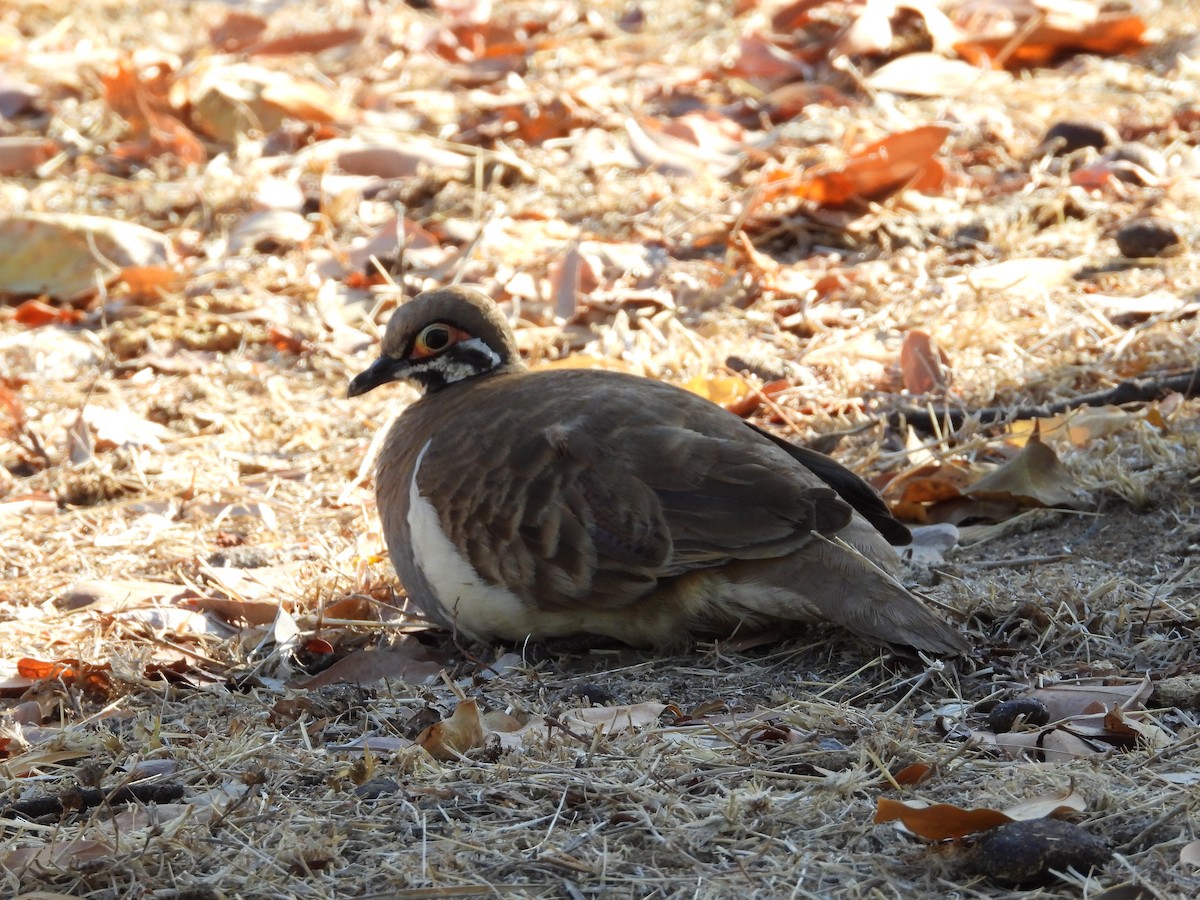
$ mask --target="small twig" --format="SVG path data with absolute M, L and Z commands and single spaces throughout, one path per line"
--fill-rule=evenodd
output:
M 987 407 L 972 409 L 930 405 L 925 407 L 903 405 L 886 413 L 889 423 L 896 427 L 902 422 L 920 431 L 932 432 L 947 420 L 953 428 L 958 428 L 971 418 L 983 424 L 1034 418 L 1046 418 L 1077 408 L 1087 406 L 1122 405 L 1127 403 L 1156 401 L 1175 391 L 1188 398 L 1200 396 L 1200 367 L 1185 372 L 1140 379 L 1127 379 L 1108 390 L 1079 395 L 1043 405 L 1018 407 Z
M 1117 848 L 1121 852 L 1129 852 L 1137 849 L 1139 845 L 1157 829 L 1188 810 L 1190 803 L 1186 801 L 1178 804 L 1165 812 L 1145 827 L 1136 835 Z
M 1071 554 L 1060 554 L 1033 556 L 1027 556 L 1008 559 L 987 560 L 978 562 L 965 562 L 959 564 L 961 568 L 968 569 L 983 570 L 1001 568 L 1005 568 L 1052 563 L 1072 558 Z
M 95 788 L 72 788 L 57 795 L 48 795 L 15 802 L 3 809 L 3 816 L 13 814 L 35 819 L 50 815 L 62 815 L 65 811 L 74 810 L 82 811 L 103 805 L 112 805 L 158 803 L 176 802 L 184 796 L 184 785 L 177 783 L 156 783 L 152 784 L 123 786 L 111 791 Z

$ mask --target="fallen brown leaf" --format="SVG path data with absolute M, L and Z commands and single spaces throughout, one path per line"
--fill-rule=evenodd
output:
M 1077 503 L 1075 492 L 1076 484 L 1068 471 L 1062 465 L 1054 451 L 1036 437 L 1032 437 L 1016 456 L 976 482 L 965 492 L 972 497 L 995 500 L 1012 500 L 1025 505 L 1052 507 L 1074 507 Z

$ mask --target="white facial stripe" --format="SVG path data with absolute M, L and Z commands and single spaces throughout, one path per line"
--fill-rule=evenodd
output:
M 412 365 L 409 371 L 428 371 L 437 372 L 444 384 L 451 384 L 497 368 L 501 363 L 501 358 L 496 352 L 479 338 L 473 338 L 455 346 L 468 348 L 469 354 L 486 365 L 479 366 L 453 358 L 448 353 L 428 358 Z
M 473 339 L 461 343 L 460 346 L 466 347 L 479 352 L 483 356 L 487 358 L 490 362 L 489 369 L 493 369 L 499 366 L 501 362 L 500 356 L 495 351 L 479 338 L 471 338 Z

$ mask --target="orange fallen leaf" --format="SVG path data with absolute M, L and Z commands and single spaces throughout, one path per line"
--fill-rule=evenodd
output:
M 757 33 L 743 35 L 740 41 L 738 57 L 729 69 L 729 74 L 744 78 L 762 79 L 772 81 L 793 81 L 804 77 L 808 61 L 790 52 L 768 38 Z
M 1133 52 L 1145 46 L 1147 25 L 1138 15 L 1102 15 L 1091 21 L 1056 21 L 1048 19 L 1027 32 L 1018 30 L 1015 34 L 1018 38 L 1014 46 L 1014 32 L 1008 31 L 992 36 L 973 37 L 955 44 L 954 49 L 964 59 L 976 65 L 988 65 L 1009 70 L 1048 65 L 1063 55 L 1071 53 L 1089 53 L 1101 55 L 1119 55 Z M 1024 23 L 1018 23 L 1016 29 L 1024 29 Z
M 820 167 L 804 175 L 787 193 L 795 197 L 825 207 L 837 207 L 881 200 L 905 188 L 928 191 L 940 188 L 945 179 L 945 170 L 934 157 L 949 135 L 949 128 L 937 125 L 927 125 L 908 131 L 890 135 L 859 150 L 841 167 Z
M 48 324 L 74 324 L 83 318 L 83 312 L 69 307 L 60 308 L 52 306 L 40 300 L 31 299 L 19 304 L 14 313 L 14 318 L 17 323 L 33 328 L 41 327 Z
M 116 154 L 121 157 L 142 160 L 165 154 L 172 155 L 185 164 L 200 164 L 206 161 L 207 155 L 203 145 L 193 132 L 171 113 L 166 111 L 169 107 L 166 97 L 158 94 L 134 70 L 132 62 L 125 60 L 118 63 L 115 69 L 101 76 L 105 99 L 109 106 L 129 124 L 132 134 L 132 140 L 116 148 Z
M 724 404 L 727 409 L 734 414 L 744 418 L 755 412 L 763 402 L 763 398 L 771 398 L 785 390 L 791 386 L 791 382 L 786 379 L 779 379 L 765 384 L 757 391 L 749 391 L 741 400 Z
M 268 330 L 268 340 L 274 348 L 282 352 L 286 352 L 298 355 L 311 351 L 314 347 L 308 340 L 288 329 L 275 325 L 269 325 Z
M 20 676 L 40 681 L 47 680 L 54 680 L 76 685 L 92 696 L 106 697 L 110 694 L 111 684 L 111 666 L 107 664 L 96 665 L 84 663 L 77 659 L 69 658 L 53 661 L 44 661 L 26 657 L 17 660 L 17 671 Z
M 417 737 L 416 742 L 436 759 L 443 760 L 453 760 L 473 749 L 484 746 L 486 739 L 486 733 L 475 699 L 468 699 L 459 703 L 451 716 L 423 730 Z
M 892 776 L 898 784 L 907 786 L 916 785 L 923 781 L 932 771 L 932 767 L 924 763 L 913 763 L 904 767 Z
M 883 797 L 877 799 L 877 810 L 874 821 L 877 825 L 898 820 L 913 833 L 923 838 L 936 841 L 954 839 L 1012 822 L 1011 818 L 1002 812 L 986 808 L 966 809 L 949 804 L 936 804 L 931 806 L 915 805 L 920 802 L 907 803 Z
M 220 53 L 237 53 L 250 46 L 267 30 L 268 24 L 266 20 L 256 14 L 232 9 L 226 15 L 223 20 L 209 31 L 209 39 L 214 48 Z
M 714 403 L 728 408 L 744 401 L 751 393 L 746 381 L 739 377 L 724 375 L 697 375 L 682 384 L 685 389 Z
M 878 798 L 874 823 L 879 824 L 899 820 L 909 830 L 923 838 L 936 841 L 955 839 L 1013 822 L 1053 817 L 1086 809 L 1086 803 L 1079 794 L 1071 790 L 1062 794 L 1034 797 L 1013 805 L 1002 811 L 984 807 L 968 809 L 949 804 L 928 805 L 922 801 L 903 802 L 887 798 Z
M 932 463 L 904 471 L 892 479 L 884 488 L 883 495 L 889 502 L 906 503 L 930 503 L 962 497 L 975 474 L 967 463 L 952 459 L 945 463 Z
M 121 272 L 119 281 L 127 286 L 132 299 L 143 302 L 161 300 L 163 296 L 179 288 L 183 283 L 183 279 L 174 268 L 163 266 L 148 265 L 126 267 Z
M 352 594 L 325 606 L 322 611 L 323 618 L 327 620 L 373 621 L 379 619 L 376 613 L 377 605 L 369 596 L 360 594 Z

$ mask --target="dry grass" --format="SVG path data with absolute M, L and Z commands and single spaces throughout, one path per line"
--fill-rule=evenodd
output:
M 1179 679 L 1200 667 L 1200 400 L 1161 404 L 1162 423 L 1135 416 L 1113 434 L 1055 448 L 1087 499 L 1081 511 L 1026 516 L 910 576 L 975 642 L 974 656 L 958 663 L 900 660 L 827 633 L 769 648 L 699 647 L 691 655 L 661 659 L 625 651 L 510 653 L 505 649 L 435 647 L 449 662 L 442 678 L 297 688 L 314 637 L 343 652 L 393 643 L 412 626 L 396 614 L 365 462 L 372 438 L 401 401 L 396 392 L 343 399 L 397 293 L 387 286 L 357 292 L 312 276 L 312 255 L 372 232 L 362 215 L 327 220 L 318 240 L 273 252 L 191 259 L 185 288 L 152 305 L 113 292 L 93 303 L 79 327 L 27 329 L 0 307 L 0 371 L 28 420 L 0 419 L 0 505 L 32 496 L 32 507 L 0 506 L 0 675 L 14 675 L 19 657 L 112 665 L 99 695 L 55 679 L 3 689 L 0 893 L 44 891 L 97 898 L 579 896 L 650 897 L 1074 897 L 1135 883 L 1147 898 L 1200 895 L 1200 868 L 1179 861 L 1180 848 L 1199 837 L 1200 707 L 1195 691 L 1151 697 L 1152 716 L 1172 739 L 1062 762 L 1016 762 L 948 725 L 982 729 L 988 706 L 1030 685 L 1087 677 Z M 1076 58 L 975 98 L 809 109 L 778 155 L 799 161 L 861 144 L 905 123 L 954 122 L 945 156 L 976 177 L 936 198 L 893 197 L 857 232 L 786 216 L 758 249 L 814 281 L 827 271 L 852 277 L 813 303 L 761 285 L 765 275 L 737 250 L 703 243 L 728 228 L 749 185 L 734 178 L 683 178 L 628 169 L 591 173 L 571 140 L 508 147 L 452 128 L 486 118 L 475 93 L 446 89 L 440 106 L 389 106 L 422 134 L 440 134 L 488 168 L 513 153 L 523 162 L 492 182 L 418 175 L 390 185 L 374 214 L 404 209 L 412 220 L 484 242 L 443 271 L 417 263 L 398 278 L 406 294 L 459 275 L 498 291 L 523 273 L 538 280 L 576 239 L 662 246 L 652 286 L 665 288 L 674 305 L 599 296 L 565 327 L 545 299 L 519 295 L 520 339 L 533 360 L 589 351 L 658 378 L 713 374 L 734 354 L 779 371 L 793 386 L 772 398 L 797 439 L 848 430 L 836 455 L 868 475 L 899 471 L 912 450 L 873 413 L 897 400 L 895 358 L 904 330 L 926 328 L 952 359 L 954 398 L 968 406 L 1042 402 L 1197 363 L 1200 325 L 1194 313 L 1112 318 L 1087 303 L 1095 295 L 1200 297 L 1200 256 L 1191 252 L 1137 266 L 1114 265 L 1113 227 L 1144 209 L 1179 217 L 1194 244 L 1195 181 L 1090 194 L 1030 156 L 1049 121 L 1099 115 L 1175 160 L 1196 151 L 1196 135 L 1165 125 L 1196 94 L 1198 75 L 1175 56 L 1196 37 L 1187 2 L 1155 12 L 1162 39 L 1136 58 Z M 23 185 L 28 209 L 90 212 L 141 221 L 194 248 L 228 235 L 263 177 L 253 142 L 201 175 L 161 161 L 151 178 L 76 163 L 121 135 L 122 123 L 103 103 L 88 68 L 70 91 L 33 63 L 19 71 L 62 101 L 28 129 L 73 142 L 72 164 Z M 1074 820 L 1112 840 L 1118 854 L 1093 876 L 1063 872 L 1040 888 L 1016 892 L 969 873 L 960 848 L 927 844 L 871 818 L 880 795 L 995 808 L 1074 787 L 1088 805 Z M 647 4 L 647 29 L 594 46 L 582 21 L 568 27 L 562 51 L 534 54 L 524 78 L 536 98 L 602 83 L 611 105 L 577 111 L 590 126 L 618 131 L 626 113 L 665 114 L 655 73 L 722 60 L 737 44 L 739 24 L 721 9 L 679 1 Z M 405 742 L 467 697 L 532 722 L 596 702 L 673 704 L 675 715 L 607 736 L 555 729 L 515 750 L 492 744 L 447 763 Z M 58 28 L 48 44 L 180 52 L 220 8 L 87 2 L 65 19 L 54 2 L 9 10 L 26 36 Z M 321 68 L 348 103 L 374 83 L 408 91 L 445 86 L 443 72 L 405 69 L 400 36 L 431 17 L 403 6 L 371 16 L 362 48 L 321 57 Z M 178 601 L 65 603 L 81 581 L 149 580 L 289 611 L 279 622 L 225 627 Z M 163 428 L 157 439 L 70 462 L 68 436 L 83 407 L 128 411 Z M 77 786 L 114 789 L 147 776 L 183 791 L 177 800 L 22 817 L 8 805 L 50 795 L 78 804 Z M 970 274 L 991 263 L 1034 256 L 1072 260 L 1084 274 L 1045 286 L 980 288 Z M 974 426 L 925 444 L 931 458 L 995 459 L 1002 430 Z M 360 4 L 334 4 L 320 14 L 297 4 L 303 23 L 358 21 Z M 897 791 L 892 775 L 914 761 L 933 766 L 926 782 Z M 222 565 L 260 574 L 263 585 L 223 583 Z M 273 325 L 307 341 L 300 353 L 273 345 Z M 311 193 L 319 175 L 300 166 L 288 174 Z M 163 682 L 148 666 L 174 663 L 184 674 Z M 697 95 L 741 90 L 702 80 Z M 616 4 L 595 4 L 595 16 L 612 23 Z M 8 855 L 20 848 L 46 848 L 38 859 Z M 683 727 L 674 719 L 695 712 L 710 719 Z

